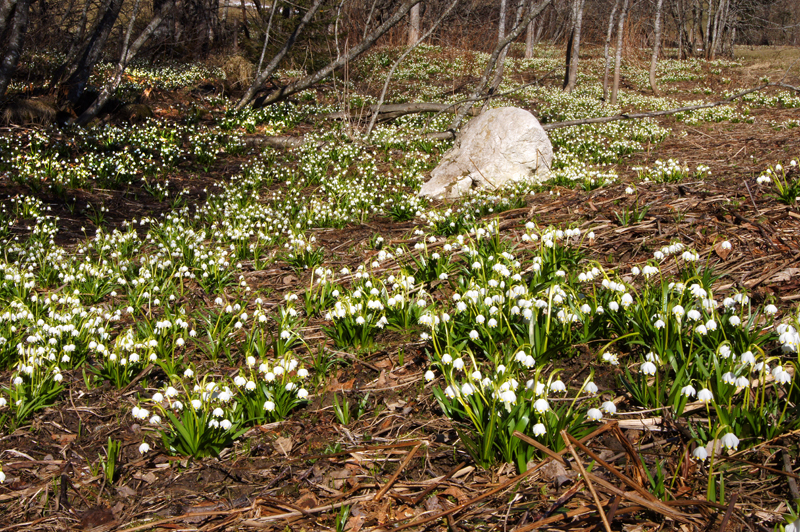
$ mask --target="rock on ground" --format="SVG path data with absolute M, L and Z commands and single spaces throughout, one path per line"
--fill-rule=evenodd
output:
M 490 110 L 469 121 L 456 138 L 454 146 L 446 152 L 438 166 L 432 171 L 430 180 L 423 184 L 420 195 L 432 198 L 456 198 L 473 188 L 483 187 L 494 189 L 499 188 L 509 181 L 520 180 L 542 181 L 548 177 L 553 155 L 552 146 L 547 134 L 534 116 L 528 111 L 512 107 L 504 107 Z

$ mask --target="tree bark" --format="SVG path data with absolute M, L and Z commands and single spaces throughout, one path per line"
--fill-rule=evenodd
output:
M 507 46 L 519 36 L 527 25 L 543 11 L 554 0 L 543 0 L 535 7 L 532 6 L 527 15 L 516 21 L 515 25 L 511 30 L 503 41 L 498 43 L 490 56 L 481 79 L 450 125 L 449 129 L 451 133 L 457 130 L 463 120 L 469 112 L 476 101 L 480 98 L 488 83 L 489 77 L 494 69 L 501 52 L 503 48 Z
M 678 29 L 678 61 L 682 60 L 684 57 L 684 33 L 685 23 L 683 5 L 683 0 L 677 0 L 677 9 L 678 13 L 676 14 L 674 10 L 675 6 L 673 3 L 672 8 L 672 13 Z
M 314 0 L 314 2 L 298 24 L 283 46 L 271 60 L 267 66 L 263 71 L 257 72 L 253 81 L 245 94 L 236 105 L 236 109 L 239 110 L 252 101 L 259 89 L 274 72 L 280 63 L 294 44 L 300 34 L 316 13 L 321 7 L 323 0 Z
M 532 20 L 528 25 L 526 29 L 526 34 L 525 47 L 524 58 L 529 59 L 533 57 L 533 53 L 535 33 L 535 21 Z
M 175 6 L 175 0 L 168 0 L 161 5 L 159 10 L 137 39 L 129 46 L 135 20 L 138 13 L 139 0 L 137 0 L 124 38 L 123 49 L 113 77 L 103 88 L 97 98 L 74 122 L 80 125 L 85 125 L 95 117 L 114 93 L 121 82 L 123 74 L 127 66 L 147 41 L 159 28 L 167 15 Z
M 459 0 L 453 0 L 445 11 L 435 22 L 424 35 L 422 39 L 417 39 L 414 43 L 409 45 L 407 49 L 395 62 L 388 73 L 377 104 L 371 108 L 372 116 L 368 127 L 365 136 L 369 138 L 379 116 L 382 113 L 393 118 L 402 115 L 398 114 L 392 115 L 391 111 L 391 107 L 394 107 L 396 113 L 404 112 L 408 107 L 389 106 L 390 109 L 385 109 L 383 105 L 389 84 L 396 69 L 399 65 L 413 50 L 419 42 L 429 37 L 455 6 Z M 411 10 L 418 7 L 419 3 Z
M 574 22 L 572 44 L 568 69 L 567 82 L 564 90 L 570 93 L 574 90 L 577 81 L 577 77 L 579 58 L 579 54 L 582 20 L 585 0 L 574 0 L 573 4 Z
M 603 100 L 604 102 L 608 100 L 608 81 L 610 66 L 610 57 L 609 52 L 613 31 L 615 19 L 619 6 L 620 0 L 615 0 L 615 2 L 610 15 L 604 49 L 604 65 L 605 63 L 603 82 Z
M 624 40 L 624 24 L 629 4 L 629 0 L 624 0 L 623 6 L 620 14 L 617 31 L 617 45 L 615 55 L 615 66 L 612 91 L 610 101 L 612 105 L 616 105 L 620 79 L 620 73 L 622 54 L 622 48 Z
M 103 11 L 103 15 L 95 27 L 89 40 L 78 55 L 78 60 L 65 84 L 69 88 L 67 97 L 72 103 L 77 102 L 85 89 L 92 70 L 101 57 L 104 48 L 113 27 L 119 15 L 124 0 L 108 0 Z
M 706 28 L 706 32 L 704 46 L 704 52 L 706 59 L 710 58 L 710 51 L 712 36 L 712 24 L 713 20 L 712 18 L 713 0 L 708 0 L 708 10 Z
M 9 85 L 14 72 L 17 66 L 24 42 L 25 34 L 27 30 L 30 0 L 18 0 L 15 4 L 13 11 L 7 15 L 7 33 L 8 39 L 6 45 L 3 49 L 3 53 L 2 62 L 0 62 L 0 98 L 4 95 Z
M 656 77 L 656 71 L 659 52 L 661 39 L 661 20 L 663 0 L 657 0 L 656 12 L 654 26 L 654 42 L 649 74 L 650 84 L 655 96 L 660 96 L 660 92 L 657 86 Z
M 495 71 L 495 75 L 489 89 L 489 95 L 493 94 L 499 87 L 503 76 L 505 59 L 507 55 L 508 46 L 503 47 L 497 60 L 497 67 Z M 498 43 L 502 41 L 505 37 L 507 21 L 507 10 L 508 4 L 507 0 L 500 0 L 500 10 L 498 26 Z M 489 103 L 489 99 L 487 99 L 482 107 L 481 112 L 483 112 L 487 107 Z
M 420 4 L 416 4 L 411 8 L 410 17 L 408 39 L 408 46 L 415 46 L 418 42 L 420 38 Z
M 260 72 L 262 68 L 268 43 L 272 25 L 273 19 L 276 12 L 277 7 L 279 3 L 279 0 L 272 0 L 273 3 L 267 27 L 265 34 L 265 38 L 261 53 L 260 58 L 256 72 Z
M 729 0 L 720 0 L 717 12 L 718 16 L 715 19 L 715 27 L 714 38 L 711 49 L 711 60 L 715 59 L 717 52 L 720 48 L 720 43 L 722 42 L 722 38 L 727 22 L 727 14 L 729 7 Z
M 17 3 L 17 0 L 0 0 L 0 37 L 5 33 L 7 23 L 9 22 L 11 14 L 13 10 Z
M 350 63 L 374 45 L 376 41 L 406 16 L 414 5 L 423 0 L 406 0 L 397 10 L 394 14 L 382 23 L 357 45 L 350 48 L 347 52 L 316 72 L 277 90 L 267 96 L 260 104 L 268 105 L 288 96 L 309 88 L 335 71 Z M 277 67 L 296 38 L 297 28 L 281 51 L 272 59 L 270 63 L 254 82 L 236 106 L 237 111 L 250 103 L 261 86 Z M 321 4 L 322 0 L 315 0 L 316 7 L 312 7 L 306 15 L 310 18 L 309 13 L 319 8 L 317 4 Z

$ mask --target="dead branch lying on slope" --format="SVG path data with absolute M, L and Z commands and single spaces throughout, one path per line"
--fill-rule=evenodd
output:
M 358 112 L 349 112 L 343 111 L 326 114 L 324 118 L 339 119 L 364 118 L 372 115 L 377 112 L 379 121 L 385 121 L 394 119 L 409 114 L 430 112 L 443 113 L 455 113 L 457 104 L 444 104 L 428 102 L 413 102 L 415 103 L 395 104 L 384 104 L 379 107 L 377 105 L 373 105 L 368 108 Z M 472 116 L 479 114 L 479 110 L 473 109 L 469 114 Z
M 664 110 L 638 113 L 625 113 L 618 115 L 583 119 L 543 124 L 543 129 L 547 131 L 562 128 L 589 124 L 606 123 L 616 121 L 649 118 L 716 107 L 729 104 L 742 97 L 769 87 L 783 87 L 800 93 L 800 88 L 783 83 L 767 83 L 760 86 L 742 91 L 725 99 L 713 102 Z M 383 104 L 378 111 L 380 121 L 387 121 L 408 114 L 430 112 L 440 113 L 445 112 L 454 113 L 456 104 L 443 104 L 427 102 L 417 102 L 404 104 Z M 268 145 L 278 148 L 292 148 L 300 146 L 304 143 L 303 139 L 283 136 L 275 137 L 268 136 L 249 139 L 248 144 Z M 452 129 L 444 132 L 424 133 L 423 138 L 434 140 L 450 140 L 455 138 L 456 134 Z M 357 118 L 358 114 L 343 112 L 326 114 L 325 118 L 340 119 Z M 361 118 L 372 115 L 379 106 L 371 106 L 361 114 Z M 480 111 L 476 109 L 471 109 L 470 114 L 475 117 Z

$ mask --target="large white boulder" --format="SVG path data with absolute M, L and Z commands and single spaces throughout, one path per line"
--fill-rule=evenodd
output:
M 504 107 L 490 110 L 470 120 L 457 136 L 453 147 L 445 153 L 438 166 L 432 171 L 430 180 L 423 184 L 420 195 L 432 198 L 456 198 L 473 188 L 484 187 L 492 189 L 499 188 L 510 180 L 526 180 L 539 182 L 548 178 L 553 156 L 552 145 L 546 133 L 536 118 L 528 111 L 512 107 Z

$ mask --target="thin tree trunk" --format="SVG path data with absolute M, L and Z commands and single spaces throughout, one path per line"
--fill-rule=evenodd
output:
M 277 90 L 267 96 L 261 104 L 266 105 L 273 103 L 285 97 L 309 88 L 335 71 L 350 63 L 374 45 L 377 40 L 393 27 L 408 14 L 411 8 L 422 0 L 406 0 L 391 17 L 387 19 L 367 36 L 362 42 L 351 48 L 347 52 L 316 72 Z M 286 43 L 282 49 L 259 75 L 245 94 L 236 105 L 237 110 L 250 103 L 261 86 L 277 67 L 296 39 L 299 32 L 305 24 L 301 20 L 301 23 Z M 310 19 L 319 7 L 323 0 L 315 0 L 315 4 L 311 6 L 303 20 Z
M 535 32 L 535 21 L 531 21 L 528 25 L 526 29 L 526 34 L 525 47 L 524 58 L 529 59 L 533 57 L 534 42 Z
M 77 101 L 83 93 L 92 70 L 101 57 L 106 43 L 121 10 L 123 0 L 108 0 L 102 17 L 96 26 L 89 41 L 83 48 L 79 55 L 78 61 L 69 77 L 65 83 L 68 87 L 68 99 L 73 103 Z
M 683 0 L 678 0 L 677 5 L 678 14 L 674 18 L 678 27 L 678 61 L 682 60 L 684 57 L 684 35 L 685 23 L 683 5 Z M 672 14 L 675 15 L 674 9 Z
M 574 0 L 574 29 L 571 52 L 571 61 L 569 62 L 566 91 L 570 93 L 573 91 L 576 85 L 579 60 L 579 54 L 581 33 L 582 19 L 585 0 Z
M 727 22 L 727 15 L 729 7 L 729 0 L 720 0 L 720 4 L 718 8 L 718 12 L 719 16 L 717 18 L 715 36 L 712 45 L 712 60 L 716 58 L 717 51 L 719 50 L 722 42 L 722 38 Z
M 250 102 L 254 98 L 257 91 L 272 74 L 294 44 L 300 34 L 322 5 L 323 0 L 315 0 L 294 30 L 282 47 L 276 54 L 264 70 L 257 72 L 253 81 L 244 95 L 237 104 L 236 109 L 240 109 Z
M 501 50 L 501 51 L 497 61 L 497 68 L 495 71 L 495 75 L 489 89 L 489 95 L 493 94 L 497 89 L 501 83 L 504 71 L 504 64 L 508 49 L 508 45 Z M 505 37 L 506 30 L 507 8 L 508 3 L 507 0 L 500 0 L 500 10 L 498 26 L 498 43 L 502 41 Z M 486 109 L 489 103 L 489 99 L 487 99 L 481 109 L 481 113 Z
M 151 36 L 158 30 L 166 16 L 175 6 L 175 0 L 168 0 L 161 5 L 159 10 L 137 39 L 129 46 L 130 40 L 138 10 L 140 0 L 137 0 L 124 39 L 123 49 L 113 77 L 103 88 L 97 98 L 74 122 L 80 125 L 85 125 L 95 117 L 117 89 L 127 66 Z
M 718 29 L 720 25 L 720 17 L 722 9 L 723 0 L 718 0 L 719 3 L 714 7 L 716 7 L 715 11 L 713 24 L 709 36 L 709 47 L 707 57 L 713 60 L 716 52 Z
M 615 2 L 610 15 L 604 49 L 604 58 L 605 64 L 603 82 L 603 100 L 604 102 L 608 100 L 608 81 L 610 66 L 610 57 L 609 52 L 613 31 L 615 19 L 619 5 L 620 0 L 615 0 Z
M 411 8 L 408 37 L 408 46 L 415 46 L 420 38 L 420 4 L 416 4 Z
M 0 97 L 4 96 L 18 63 L 21 53 L 27 28 L 29 11 L 30 0 L 18 0 L 12 13 L 7 16 L 8 39 L 4 50 L 4 54 L 0 63 Z
M 708 11 L 707 18 L 705 39 L 704 48 L 704 53 L 707 60 L 710 56 L 710 51 L 712 36 L 712 26 L 713 20 L 712 18 L 713 0 L 708 0 Z
M 475 103 L 481 96 L 489 81 L 489 77 L 494 69 L 500 55 L 501 51 L 519 36 L 530 21 L 537 17 L 554 0 L 542 0 L 536 7 L 532 7 L 527 15 L 516 21 L 515 27 L 511 30 L 503 41 L 498 43 L 490 56 L 481 79 L 470 95 L 469 99 L 461 107 L 455 118 L 450 125 L 449 129 L 452 133 L 458 128 Z
M 250 38 L 247 19 L 247 13 L 245 0 L 241 0 L 242 25 L 245 35 L 248 39 Z
M 365 136 L 369 138 L 377 120 L 384 102 L 386 94 L 389 84 L 396 69 L 400 64 L 413 50 L 419 43 L 426 39 L 437 29 L 440 24 L 457 4 L 459 0 L 453 0 L 443 14 L 439 17 L 423 36 L 421 39 L 417 39 L 414 43 L 410 44 L 407 49 L 395 62 L 388 73 L 378 101 L 373 113 L 368 127 L 366 131 Z M 418 3 L 414 8 L 419 6 Z
M 620 79 L 620 73 L 624 32 L 624 25 L 629 3 L 629 0 L 624 0 L 623 6 L 620 14 L 617 31 L 617 46 L 615 54 L 615 65 L 612 91 L 610 101 L 612 105 L 616 105 Z
M 267 28 L 265 34 L 265 38 L 256 72 L 260 72 L 262 68 L 269 39 L 273 18 L 275 14 L 277 7 L 279 3 L 279 0 L 272 0 L 272 8 L 271 10 Z
M 661 19 L 663 3 L 663 0 L 658 0 L 657 2 L 654 26 L 654 42 L 649 74 L 650 84 L 654 94 L 660 97 L 660 92 L 657 86 L 656 77 L 656 71 L 661 39 Z
M 364 25 L 364 30 L 362 36 L 362 40 L 365 39 L 369 30 L 370 24 L 376 8 L 377 0 L 373 0 L 370 9 L 368 16 Z M 337 27 L 340 19 L 341 13 L 342 8 L 345 0 L 342 0 L 338 8 L 336 21 Z M 337 37 L 337 58 L 339 54 L 338 39 L 338 30 L 335 34 Z

